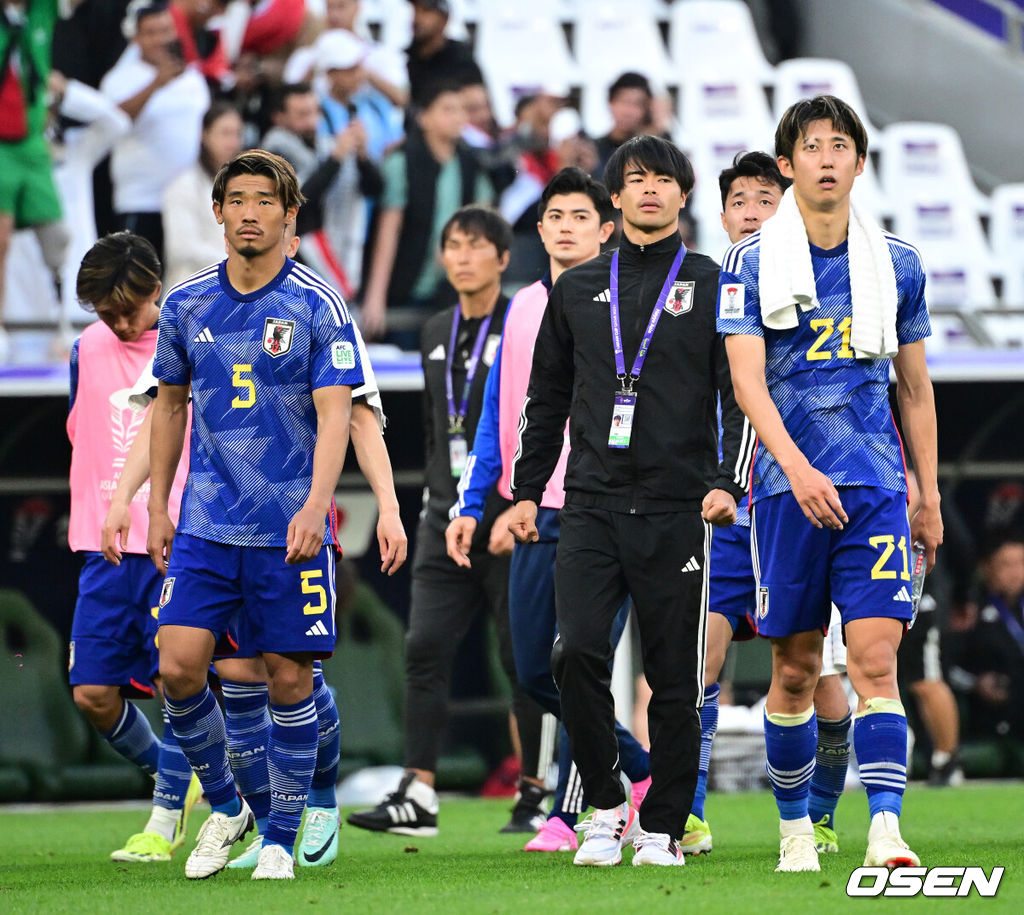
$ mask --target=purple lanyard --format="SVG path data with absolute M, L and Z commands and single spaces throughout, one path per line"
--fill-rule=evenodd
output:
M 625 391 L 631 391 L 634 383 L 638 380 L 658 322 L 673 284 L 677 277 L 686 253 L 685 247 L 680 246 L 653 310 L 627 382 L 624 358 L 619 307 L 618 276 L 619 252 L 615 251 L 612 256 L 610 276 L 610 312 L 616 373 Z
M 1024 628 L 1001 598 L 997 598 L 992 601 L 998 612 L 1005 626 L 1018 645 L 1023 655 L 1024 653 Z
M 446 392 L 449 421 L 453 429 L 460 429 L 467 410 L 471 387 L 477 370 L 493 313 L 487 315 L 479 329 L 470 360 L 466 367 L 466 378 L 463 388 L 461 405 L 457 413 L 454 399 L 452 374 L 454 354 L 457 338 L 457 332 L 460 319 L 460 309 L 457 305 L 454 313 L 446 364 Z

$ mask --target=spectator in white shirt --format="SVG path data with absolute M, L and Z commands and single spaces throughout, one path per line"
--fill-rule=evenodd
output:
M 161 209 L 164 190 L 173 178 L 198 161 L 202 117 L 211 102 L 207 84 L 197 69 L 184 65 L 171 14 L 166 5 L 158 2 L 147 5 L 131 5 L 125 20 L 125 30 L 132 35 L 132 41 L 116 65 L 104 77 L 99 88 L 133 120 L 131 131 L 117 142 L 112 153 L 111 172 L 114 195 L 114 209 L 121 227 L 148 238 L 164 261 Z
M 164 192 L 162 215 L 165 248 L 164 287 L 168 291 L 180 282 L 206 267 L 223 259 L 225 255 L 224 229 L 217 222 L 212 209 L 213 182 L 219 168 L 242 151 L 243 122 L 236 108 L 228 102 L 218 101 L 213 104 L 203 117 L 200 155 L 197 163 L 173 179 Z
M 368 82 L 398 107 L 404 107 L 408 100 L 408 78 L 404 56 L 395 50 L 373 41 L 370 35 L 356 27 L 360 9 L 360 0 L 326 0 L 325 21 L 325 34 L 338 30 L 344 30 L 358 37 L 364 44 L 363 64 Z M 290 57 L 284 71 L 284 82 L 303 82 L 313 80 L 319 52 L 319 40 L 313 44 L 298 48 Z M 315 85 L 319 92 L 326 91 L 326 85 Z

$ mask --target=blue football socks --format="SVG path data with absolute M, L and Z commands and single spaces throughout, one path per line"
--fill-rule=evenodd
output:
M 160 753 L 160 743 L 146 717 L 140 713 L 133 703 L 124 700 L 122 712 L 113 728 L 101 736 L 121 755 L 138 766 L 149 775 L 155 777 L 159 769 Z
M 854 741 L 861 780 L 867 792 L 871 817 L 882 812 L 891 812 L 897 816 L 901 814 L 902 800 L 906 785 L 907 737 L 907 722 L 902 704 L 896 699 L 874 698 L 867 700 L 865 709 L 857 714 L 854 726 Z
M 705 806 L 711 749 L 718 725 L 720 686 L 717 682 L 704 688 L 704 702 L 700 711 L 701 741 L 697 785 L 693 803 L 691 807 L 691 813 L 703 821 L 705 817 Z
M 258 833 L 265 834 L 270 808 L 270 785 L 267 761 L 267 749 L 270 737 L 271 720 L 268 705 L 268 689 L 266 683 L 245 683 L 221 679 L 225 716 L 228 757 L 237 785 L 253 812 Z
M 805 712 L 795 715 L 765 714 L 764 722 L 768 776 L 782 821 L 802 820 L 808 817 L 808 803 L 809 785 L 814 769 L 817 740 L 816 718 L 812 707 Z
M 336 792 L 341 743 L 339 714 L 332 690 L 326 683 L 318 661 L 314 664 L 313 695 L 318 721 L 318 745 L 316 762 L 307 804 L 312 807 L 331 808 L 337 807 Z
M 835 829 L 835 810 L 845 785 L 850 752 L 848 737 L 852 719 L 848 712 L 842 719 L 836 720 L 817 717 L 818 740 L 815 758 L 815 768 L 809 791 L 809 814 L 813 823 L 820 823 L 824 818 L 826 827 Z
M 307 799 L 317 758 L 318 736 L 318 722 L 315 702 L 311 696 L 292 705 L 279 705 L 272 703 L 270 707 L 272 721 L 268 757 L 268 764 L 271 793 L 271 807 L 268 826 L 264 838 L 264 847 L 269 844 L 279 844 L 291 855 Z
M 199 777 L 212 809 L 230 816 L 236 816 L 241 808 L 241 802 L 229 764 L 226 746 L 226 729 L 223 715 L 209 686 L 204 684 L 203 689 L 195 695 L 181 700 L 165 699 L 165 705 L 174 734 L 191 767 Z

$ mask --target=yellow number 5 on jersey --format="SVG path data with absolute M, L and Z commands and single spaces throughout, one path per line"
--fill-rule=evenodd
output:
M 232 385 L 243 390 L 232 400 L 231 405 L 236 408 L 249 408 L 255 404 L 256 394 L 254 382 L 249 378 L 243 376 L 252 371 L 252 364 L 234 364 L 233 368 Z
M 321 578 L 323 574 L 321 570 L 309 570 L 300 573 L 302 593 L 317 595 L 316 605 L 311 601 L 304 606 L 303 611 L 304 615 L 314 615 L 323 613 L 327 608 L 328 603 L 326 591 L 322 585 L 313 583 L 313 579 Z

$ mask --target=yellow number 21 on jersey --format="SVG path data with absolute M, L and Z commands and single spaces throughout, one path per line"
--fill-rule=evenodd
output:
M 881 550 L 881 554 L 872 569 L 871 579 L 894 579 L 898 577 L 905 581 L 910 581 L 906 536 L 900 536 L 898 544 L 894 535 L 882 535 L 869 538 L 869 544 L 877 549 Z M 900 572 L 883 568 L 897 548 L 900 552 L 902 557 L 902 568 Z
M 818 337 L 805 354 L 808 361 L 829 360 L 833 358 L 833 351 L 821 349 L 829 340 L 838 329 L 840 336 L 840 345 L 834 354 L 836 358 L 853 359 L 855 354 L 850 346 L 851 329 L 852 321 L 850 317 L 844 317 L 837 326 L 833 318 L 826 318 L 814 319 L 809 322 L 811 329 L 818 333 Z

